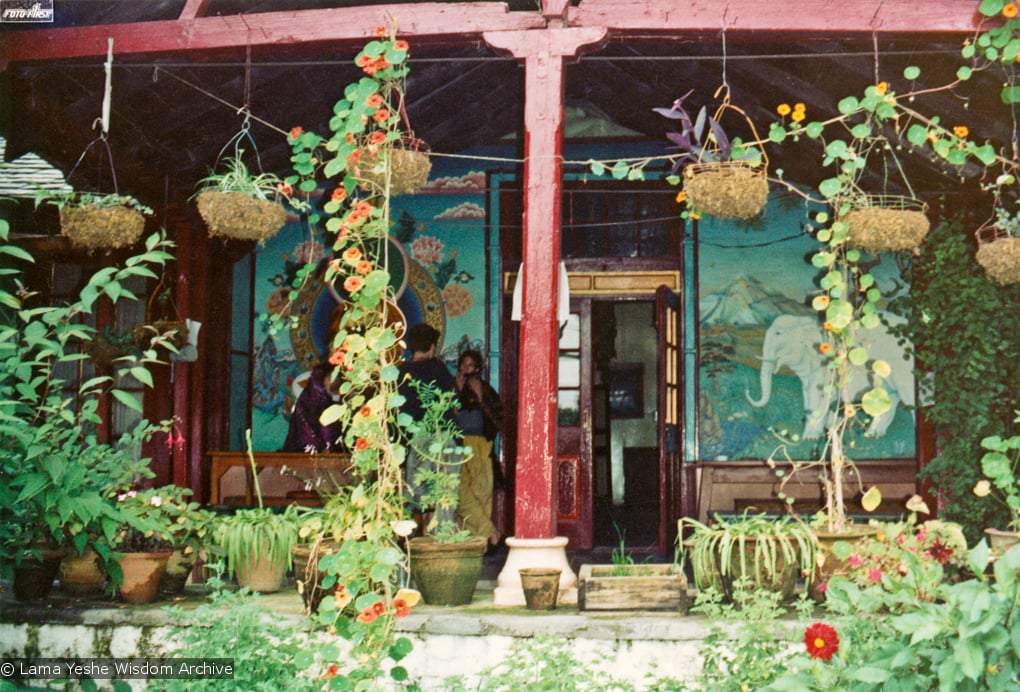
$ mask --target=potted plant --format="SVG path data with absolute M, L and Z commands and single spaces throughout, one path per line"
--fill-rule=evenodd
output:
M 777 517 L 746 512 L 738 517 L 727 518 L 717 515 L 713 523 L 707 525 L 691 518 L 681 518 L 679 528 L 682 537 L 689 528 L 689 537 L 683 544 L 686 550 L 684 560 L 689 559 L 694 573 L 695 585 L 702 590 L 713 588 L 731 599 L 740 584 L 780 593 L 785 601 L 793 597 L 798 578 L 803 575 L 809 578 L 815 567 L 815 539 L 809 527 L 789 516 Z
M 281 513 L 263 504 L 257 471 L 248 431 L 248 455 L 253 475 L 258 507 L 237 509 L 234 513 L 218 517 L 215 521 L 212 533 L 213 542 L 225 561 L 227 574 L 236 578 L 239 585 L 257 592 L 267 593 L 279 591 L 284 577 L 291 566 L 291 549 L 298 541 L 298 532 L 302 519 L 302 509 L 296 504 L 288 505 Z
M 635 563 L 633 556 L 627 553 L 624 540 L 621 535 L 619 546 L 612 551 L 612 565 L 582 564 L 578 573 L 578 610 L 668 610 L 684 612 L 688 609 L 687 579 L 677 559 L 668 564 Z M 679 550 L 675 556 L 679 559 Z
M 209 229 L 210 235 L 245 240 L 254 240 L 262 242 L 276 234 L 286 221 L 287 212 L 281 200 L 289 200 L 291 187 L 274 174 L 265 172 L 253 173 L 242 160 L 243 150 L 239 150 L 235 156 L 224 159 L 221 163 L 224 172 L 212 172 L 206 177 L 198 181 L 195 199 L 199 212 Z
M 217 516 L 214 512 L 203 508 L 196 502 L 189 500 L 190 490 L 178 489 L 174 490 L 166 510 L 172 521 L 170 529 L 172 552 L 161 580 L 159 591 L 170 594 L 180 594 L 184 589 L 188 579 L 198 559 L 207 553 L 212 541 L 211 532 Z
M 979 497 L 994 495 L 1002 499 L 1009 513 L 1009 518 L 1006 530 L 996 527 L 989 527 L 984 530 L 993 548 L 1003 551 L 1020 542 L 1020 482 L 1017 477 L 1017 472 L 1020 467 L 1020 433 L 1007 438 L 998 435 L 988 436 L 982 440 L 981 445 L 986 451 L 981 460 L 981 469 L 986 478 L 975 485 L 973 492 Z M 1015 423 L 1020 423 L 1020 411 L 1017 411 Z
M 156 599 L 165 569 L 174 547 L 174 528 L 178 514 L 177 504 L 182 503 L 190 490 L 171 485 L 163 487 L 140 490 L 130 489 L 115 496 L 115 506 L 120 526 L 112 542 L 115 559 L 116 569 L 111 575 L 117 584 L 120 597 L 126 602 L 135 604 L 152 602 Z
M 113 249 L 135 245 L 144 230 L 145 216 L 153 215 L 153 210 L 129 195 L 71 191 L 67 192 L 46 191 L 37 192 L 35 199 L 36 206 L 45 203 L 55 205 L 59 211 L 62 234 L 70 239 L 75 246 L 86 249 Z
M 458 396 L 456 390 L 441 390 L 432 383 L 412 381 L 411 385 L 416 389 L 425 414 L 420 421 L 408 421 L 409 444 L 425 460 L 414 477 L 408 479 L 409 484 L 421 487 L 422 504 L 432 510 L 422 535 L 408 539 L 410 571 L 421 592 L 424 602 L 431 605 L 463 605 L 471 602 L 476 584 L 481 574 L 487 541 L 486 537 L 473 537 L 462 525 L 456 513 L 459 501 L 460 468 L 471 453 L 470 449 L 460 445 L 459 430 L 449 413 L 456 405 Z
M 682 105 L 693 90 L 678 99 L 668 108 L 652 109 L 663 116 L 681 122 L 681 131 L 667 133 L 667 138 L 675 144 L 680 153 L 674 160 L 671 182 L 683 181 L 683 195 L 694 214 L 706 214 L 721 218 L 754 219 L 764 208 L 768 198 L 767 157 L 753 123 L 743 110 L 729 102 L 728 88 L 723 86 L 715 93 L 717 99 L 722 91 L 726 92 L 713 116 L 709 115 L 704 105 L 693 120 Z M 722 118 L 731 111 L 746 120 L 751 139 L 747 144 L 728 136 L 721 123 Z
M 0 548 L 6 568 L 40 556 L 44 548 L 80 553 L 91 545 L 106 559 L 119 516 L 108 498 L 108 489 L 131 478 L 149 475 L 148 460 L 141 456 L 141 445 L 165 427 L 142 421 L 113 444 L 98 436 L 100 398 L 112 392 L 113 378 L 103 375 L 70 385 L 57 373 L 83 358 L 72 346 L 94 338 L 95 329 L 80 323 L 82 315 L 90 313 L 100 296 L 117 297 L 130 294 L 122 287 L 128 278 L 151 275 L 152 268 L 170 259 L 167 240 L 156 233 L 146 241 L 146 250 L 123 268 L 107 268 L 90 279 L 75 300 L 65 305 L 26 307 L 25 300 L 32 296 L 31 288 L 10 292 L 6 281 L 19 275 L 18 269 L 4 269 L 5 283 L 0 285 L 0 308 L 6 328 L 0 336 L 0 399 L 6 403 L 0 409 Z M 9 228 L 0 222 L 0 253 L 13 263 L 33 261 L 29 253 L 7 243 Z M 144 356 L 125 356 L 124 368 L 148 382 L 146 366 L 150 361 Z M 123 397 L 126 405 L 138 407 L 135 398 Z
M 975 256 L 976 261 L 982 266 L 990 277 L 1001 285 L 1020 283 L 1020 219 L 1015 212 L 1011 213 L 1000 206 L 996 206 L 993 220 L 979 229 L 974 233 L 978 243 L 978 249 Z

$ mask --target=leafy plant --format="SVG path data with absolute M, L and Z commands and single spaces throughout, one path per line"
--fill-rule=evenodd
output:
M 160 681 L 161 688 L 176 692 L 195 690 L 314 690 L 322 687 L 307 676 L 308 668 L 307 653 L 312 647 L 309 635 L 299 623 L 275 616 L 260 600 L 260 596 L 245 589 L 229 590 L 223 579 L 224 566 L 221 562 L 207 565 L 210 574 L 205 583 L 210 590 L 209 600 L 192 609 L 173 606 L 164 609 L 176 624 L 170 630 L 166 655 L 193 659 L 231 659 L 233 675 L 227 679 L 208 677 L 193 679 L 169 679 Z
M 1010 515 L 1009 528 L 1013 531 L 1020 531 L 1020 478 L 1016 475 L 1020 469 L 1020 434 L 1005 438 L 997 435 L 986 437 L 980 444 L 987 451 L 981 459 L 981 468 L 983 473 L 1003 496 Z M 989 480 L 978 481 L 973 493 L 981 498 L 990 494 Z M 1016 411 L 1017 417 L 1014 422 L 1020 424 L 1020 411 Z
M 798 576 L 811 576 L 815 563 L 815 539 L 807 526 L 789 516 L 773 517 L 763 513 L 754 515 L 746 511 L 736 519 L 726 519 L 716 514 L 713 525 L 706 525 L 692 518 L 682 518 L 679 522 L 679 536 L 685 535 L 685 529 L 690 529 L 690 537 L 684 543 L 686 550 L 683 560 L 690 559 L 698 589 L 715 588 L 733 597 L 740 580 L 745 578 L 757 588 L 784 592 L 785 596 L 791 597 Z
M 75 191 L 63 192 L 48 190 L 38 190 L 35 195 L 35 205 L 50 204 L 60 209 L 87 207 L 106 208 L 123 207 L 137 211 L 145 215 L 150 216 L 154 213 L 152 209 L 131 196 L 112 193 L 106 194 L 91 192 Z
M 117 442 L 104 441 L 96 430 L 101 422 L 98 405 L 106 395 L 135 410 L 141 409 L 137 399 L 116 388 L 113 376 L 97 376 L 74 384 L 63 379 L 62 372 L 86 358 L 75 346 L 95 339 L 95 329 L 82 322 L 100 299 L 136 299 L 124 283 L 132 277 L 156 278 L 153 269 L 172 258 L 167 250 L 173 245 L 160 233 L 147 238 L 144 251 L 121 266 L 105 267 L 90 278 L 76 299 L 64 305 L 33 305 L 36 294 L 21 282 L 15 263 L 35 261 L 29 253 L 8 243 L 8 224 L 0 222 L 0 254 L 13 261 L 0 269 L 0 416 L 0 545 L 5 559 L 17 563 L 39 546 L 72 547 L 80 554 L 90 542 L 109 564 L 110 547 L 122 518 L 110 498 L 113 491 L 152 476 L 148 459 L 141 456 L 142 445 L 166 427 L 141 421 Z M 153 380 L 146 366 L 159 361 L 150 349 L 139 356 L 128 355 L 117 361 L 122 372 L 151 387 Z
M 665 135 L 674 145 L 679 154 L 672 158 L 674 175 L 681 172 L 686 165 L 697 162 L 746 161 L 753 164 L 760 163 L 762 154 L 759 143 L 744 144 L 739 138 L 731 139 L 715 116 L 708 114 L 707 106 L 702 106 L 693 121 L 684 106 L 684 102 L 693 93 L 693 89 L 675 100 L 669 108 L 659 107 L 651 109 L 666 118 L 678 121 L 681 126 L 679 132 L 670 132 Z
M 242 159 L 244 151 L 240 149 L 235 156 L 220 160 L 225 171 L 219 173 L 213 172 L 198 181 L 195 196 L 203 192 L 212 191 L 226 193 L 233 192 L 264 201 L 277 201 L 281 198 L 290 199 L 291 187 L 275 174 L 265 172 L 253 173 Z

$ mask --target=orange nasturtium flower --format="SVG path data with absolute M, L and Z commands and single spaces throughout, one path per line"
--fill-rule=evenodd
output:
M 344 283 L 344 289 L 352 294 L 364 286 L 364 280 L 358 276 L 349 276 Z
M 342 187 L 337 187 L 333 192 L 331 196 L 331 200 L 335 202 L 343 202 L 347 197 L 346 190 Z
M 887 93 L 889 86 L 887 82 L 883 81 L 876 85 L 875 90 L 876 94 L 883 95 Z
M 805 111 L 801 110 L 797 110 L 792 113 L 790 117 L 793 122 L 800 122 L 804 120 L 806 116 Z
M 969 134 L 969 128 L 963 125 L 958 125 L 953 128 L 953 133 L 959 138 L 966 138 Z
M 356 264 L 355 270 L 358 274 L 363 276 L 368 274 L 372 271 L 373 267 L 372 263 L 367 260 L 361 260 Z
M 386 135 L 383 131 L 377 130 L 370 134 L 368 140 L 370 144 L 376 145 L 384 143 L 386 139 Z
M 277 191 L 286 196 L 291 196 L 293 192 L 292 187 L 287 183 L 280 183 L 276 185 Z
M 336 610 L 342 610 L 353 600 L 352 596 L 348 593 L 343 585 L 339 585 L 336 589 L 335 594 Z
M 355 265 L 362 257 L 362 252 L 357 246 L 353 246 L 345 250 L 342 256 L 345 262 L 351 265 Z
M 381 108 L 371 117 L 376 123 L 380 123 L 386 121 L 390 116 L 390 112 L 385 108 Z
M 832 345 L 828 343 L 822 343 L 819 347 L 819 351 L 824 355 L 828 355 L 832 349 Z
M 289 135 L 290 139 L 297 140 L 303 132 L 303 130 L 300 126 L 296 126 L 291 129 Z
M 365 102 L 368 107 L 377 108 L 383 105 L 383 100 L 381 95 L 377 93 L 373 93 L 366 97 L 366 102 Z
M 681 203 L 685 202 L 686 198 L 686 193 L 683 189 L 677 193 L 675 200 L 677 203 Z
M 397 617 L 404 617 L 410 614 L 411 610 L 404 599 L 400 598 L 397 598 L 393 600 L 394 614 Z
M 373 607 L 369 606 L 362 611 L 357 617 L 358 622 L 365 624 L 373 623 L 379 616 L 376 612 L 375 614 Z
M 409 45 L 407 41 L 403 40 L 396 40 L 393 45 L 394 50 L 401 51 L 405 51 L 409 50 Z
M 1002 15 L 1008 18 L 1012 18 L 1016 16 L 1020 10 L 1016 4 L 1012 2 L 1010 2 L 1003 7 L 1002 11 Z
M 785 116 L 791 113 L 791 109 L 790 105 L 786 103 L 782 103 L 777 106 L 777 113 L 781 116 Z
M 795 104 L 794 105 L 793 109 L 796 113 L 796 111 L 804 111 L 806 110 L 806 106 L 803 102 L 799 102 Z
M 365 201 L 361 201 L 356 204 L 354 210 L 358 215 L 366 218 L 371 215 L 372 207 L 370 203 Z
M 360 437 L 356 440 L 355 447 L 355 451 L 363 451 L 369 448 L 369 441 L 365 437 Z
M 375 29 L 377 37 L 383 38 L 387 36 L 387 30 L 386 26 L 380 25 Z

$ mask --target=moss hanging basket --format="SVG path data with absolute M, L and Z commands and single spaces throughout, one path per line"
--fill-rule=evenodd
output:
M 1020 237 L 1010 235 L 1008 232 L 993 225 L 981 228 L 975 234 L 978 244 L 978 249 L 975 258 L 993 280 L 1003 285 L 1015 283 L 1020 283 Z
M 683 188 L 688 202 L 698 212 L 720 218 L 752 219 L 764 209 L 769 194 L 766 164 L 743 161 L 698 162 L 685 167 Z
M 392 196 L 416 193 L 427 183 L 431 168 L 428 145 L 420 139 L 405 137 L 390 144 L 379 147 L 362 147 L 355 171 L 356 176 L 367 183 L 382 188 L 385 184 L 385 168 L 380 160 L 385 156 L 390 168 L 390 192 Z
M 278 202 L 258 199 L 239 192 L 204 191 L 196 195 L 196 203 L 200 214 L 207 225 L 210 235 L 242 240 L 263 241 L 275 235 L 286 222 L 287 212 L 284 206 Z
M 914 250 L 920 246 L 930 229 L 930 222 L 926 215 L 928 205 L 916 199 L 902 196 L 878 195 L 870 195 L 856 198 L 851 202 L 849 211 L 843 213 L 840 220 L 850 225 L 847 242 L 849 246 L 873 252 Z
M 87 205 L 78 207 L 65 206 L 60 211 L 61 233 L 68 238 L 75 247 L 87 249 L 112 249 L 130 246 L 137 242 L 144 230 L 145 220 L 144 216 L 140 211 L 122 206 L 108 206 Z

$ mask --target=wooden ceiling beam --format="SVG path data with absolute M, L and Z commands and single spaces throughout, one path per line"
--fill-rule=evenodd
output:
M 359 44 L 375 34 L 375 27 L 395 22 L 403 38 L 433 37 L 454 42 L 476 41 L 482 33 L 563 27 L 564 19 L 544 17 L 542 12 L 510 11 L 503 2 L 442 3 L 434 2 L 270 12 L 208 17 L 200 16 L 207 6 L 200 0 L 189 0 L 179 19 L 169 20 L 4 32 L 0 48 L 0 68 L 19 61 L 38 61 L 106 55 L 108 38 L 113 38 L 115 54 L 154 54 L 256 46 L 277 46 L 322 42 Z M 567 26 L 606 29 L 617 34 L 693 35 L 719 32 L 723 26 L 732 36 L 760 37 L 761 32 L 840 35 L 877 33 L 970 34 L 978 29 L 981 19 L 973 0 L 927 0 L 921 7 L 913 0 L 860 0 L 835 6 L 828 0 L 771 1 L 751 0 L 693 0 L 678 5 L 674 0 L 583 0 L 578 7 L 564 7 Z M 545 12 L 559 11 L 561 3 L 546 1 Z

